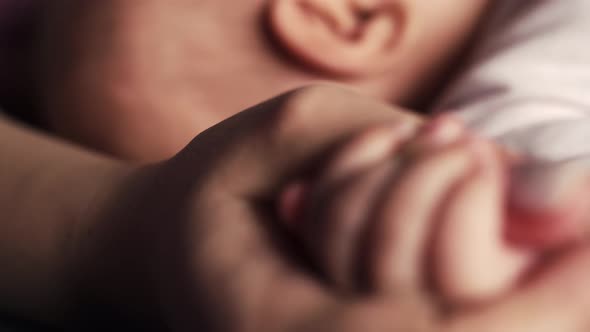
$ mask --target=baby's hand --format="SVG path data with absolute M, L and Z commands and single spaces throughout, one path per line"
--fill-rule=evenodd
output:
M 387 127 L 375 129 L 355 139 L 329 163 L 307 194 L 301 194 L 301 185 L 292 187 L 284 196 L 284 215 L 302 235 L 304 241 L 322 269 L 337 285 L 349 290 L 358 288 L 361 276 L 375 290 L 393 292 L 425 289 L 433 285 L 446 300 L 454 304 L 478 303 L 500 295 L 512 287 L 534 261 L 537 253 L 532 248 L 511 246 L 506 240 L 505 177 L 505 158 L 488 143 L 469 137 L 456 122 L 440 119 L 434 122 L 410 144 L 411 157 L 399 158 L 400 147 L 412 136 L 411 132 Z M 303 205 L 307 214 L 297 216 L 296 211 L 303 211 Z M 305 204 L 301 204 L 301 197 L 307 197 Z

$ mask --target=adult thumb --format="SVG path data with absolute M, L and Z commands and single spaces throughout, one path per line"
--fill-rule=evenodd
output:
M 287 93 L 242 112 L 203 133 L 181 153 L 179 157 L 196 159 L 194 164 L 208 165 L 207 169 L 211 170 L 208 181 L 220 182 L 235 193 L 252 194 L 264 194 L 274 190 L 290 177 L 310 167 L 330 149 L 353 133 L 376 124 L 397 121 L 406 121 L 419 125 L 421 121 L 419 117 L 399 108 L 395 108 L 339 87 L 326 85 L 301 88 Z

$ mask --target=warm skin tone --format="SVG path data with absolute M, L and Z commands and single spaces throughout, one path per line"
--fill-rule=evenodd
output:
M 532 188 L 511 180 L 512 189 L 508 190 L 509 169 L 522 169 L 524 165 L 487 142 L 472 136 L 455 119 L 443 117 L 434 120 L 423 128 L 399 124 L 374 127 L 351 139 L 314 175 L 288 186 L 282 195 L 279 206 L 280 215 L 313 257 L 326 276 L 342 289 L 353 291 L 368 289 L 394 293 L 396 289 L 417 288 L 426 293 L 433 290 L 446 303 L 455 306 L 483 305 L 504 296 L 515 287 L 522 287 L 523 276 L 529 278 L 543 261 L 542 257 L 558 252 L 581 238 L 582 225 L 590 219 L 588 208 L 576 198 L 588 192 L 588 171 L 572 181 L 567 179 L 537 180 L 536 184 L 545 183 L 543 192 L 546 197 L 555 197 L 552 202 L 534 202 L 531 198 L 526 206 L 517 202 L 530 195 L 522 191 Z M 537 221 L 528 221 L 529 232 L 523 233 L 525 221 L 519 220 L 526 214 L 536 214 Z
M 317 158 L 351 135 L 377 123 L 414 119 L 401 111 L 346 92 L 317 87 L 296 93 L 249 111 L 202 134 L 174 159 L 141 169 L 69 147 L 1 120 L 0 147 L 6 169 L 0 172 L 0 207 L 3 212 L 0 225 L 3 267 L 24 262 L 22 269 L 6 270 L 0 277 L 3 306 L 17 315 L 36 319 L 59 321 L 85 296 L 114 305 L 131 316 L 167 321 L 174 326 L 245 331 L 254 330 L 380 331 L 426 323 L 425 331 L 495 331 L 499 328 L 537 332 L 557 321 L 564 332 L 584 331 L 588 295 L 582 288 L 571 297 L 571 286 L 584 284 L 590 253 L 584 246 L 566 255 L 535 283 L 494 306 L 475 313 L 459 312 L 440 318 L 437 306 L 420 296 L 362 296 L 343 299 L 339 292 L 319 281 L 306 267 L 286 258 L 269 240 L 266 225 L 279 223 L 268 217 L 275 206 L 259 203 L 273 200 L 281 187 L 303 169 L 317 167 Z M 260 7 L 237 8 L 247 3 L 231 2 L 233 11 L 223 10 L 230 2 L 196 2 L 188 9 L 185 2 L 157 2 L 104 1 L 76 3 L 71 18 L 73 36 L 58 33 L 47 41 L 57 49 L 74 51 L 60 58 L 73 65 L 62 72 L 59 65 L 48 71 L 48 82 L 66 82 L 46 91 L 56 128 L 63 126 L 61 133 L 123 157 L 149 160 L 172 155 L 198 132 L 248 105 L 282 90 L 318 79 L 317 74 L 301 73 L 281 61 L 264 57 L 261 37 L 250 28 Z M 395 78 L 422 74 L 451 51 L 446 50 L 432 61 L 416 61 L 416 66 L 399 66 L 396 75 L 360 77 L 349 61 L 340 70 L 355 74 L 354 83 L 360 89 L 385 98 L 403 99 L 410 95 L 405 89 L 384 92 L 385 86 L 409 86 L 411 81 L 390 82 Z M 209 31 L 229 39 L 236 51 L 217 53 L 214 45 L 201 54 L 189 51 L 204 43 L 192 43 L 195 22 L 209 26 Z M 207 61 L 221 84 L 214 84 L 206 72 L 188 70 L 197 58 Z M 469 24 L 475 17 L 472 12 L 461 19 L 432 20 L 428 22 Z M 227 57 L 242 52 L 247 56 L 225 73 Z M 449 39 L 459 44 L 469 34 L 462 28 Z M 30 190 L 21 190 L 33 173 L 37 179 Z M 179 12 L 203 15 L 202 21 L 182 17 Z M 291 301 L 277 301 L 266 294 L 283 294 Z M 411 48 L 423 54 L 432 42 Z M 101 29 L 111 18 L 112 36 Z M 448 13 L 430 4 L 430 14 Z M 412 312 L 391 318 L 392 312 Z M 21 224 L 31 225 L 25 229 L 14 229 Z M 415 61 L 414 51 L 405 55 Z M 221 26 L 221 22 L 244 26 Z M 465 5 L 482 3 L 466 0 Z M 236 81 L 235 72 L 244 71 Z M 62 41 L 71 47 L 58 47 Z
M 183 147 L 198 133 L 238 111 L 290 89 L 321 81 L 338 81 L 354 87 L 365 94 L 398 104 L 406 102 L 436 83 L 439 75 L 470 35 L 487 3 L 483 0 L 454 0 L 454 6 L 449 6 L 448 0 L 425 1 L 307 0 L 305 7 L 295 0 L 249 1 L 219 0 L 197 1 L 141 1 L 111 0 L 96 2 L 61 0 L 54 2 L 56 15 L 50 16 L 46 31 L 45 53 L 41 53 L 46 80 L 42 83 L 47 119 L 51 129 L 70 139 L 126 159 L 153 160 L 171 156 Z
M 118 162 L 86 152 L 26 129 L 0 116 L 0 153 L 3 161 L 0 165 L 0 221 L 0 264 L 3 268 L 0 279 L 1 309 L 5 311 L 36 318 L 53 319 L 63 314 L 63 305 L 68 302 L 64 295 L 64 288 L 68 283 L 66 270 L 73 250 L 71 241 L 76 225 L 86 220 L 86 213 L 105 195 L 109 194 L 124 173 L 125 166 Z
M 3 266 L 22 259 L 21 249 L 27 250 L 32 263 L 19 270 L 4 270 L 0 280 L 4 308 L 20 316 L 61 322 L 74 307 L 81 311 L 80 301 L 89 299 L 114 306 L 131 317 L 162 322 L 181 331 L 204 327 L 218 331 L 380 331 L 418 326 L 428 332 L 453 331 L 497 331 L 499 327 L 521 331 L 539 331 L 558 323 L 562 332 L 584 331 L 588 324 L 585 313 L 590 296 L 583 287 L 572 294 L 572 287 L 583 284 L 590 269 L 590 250 L 585 245 L 565 254 L 533 283 L 492 306 L 476 311 L 442 311 L 417 289 L 405 287 L 390 294 L 373 294 L 341 297 L 341 292 L 323 283 L 300 261 L 290 259 L 289 251 L 279 250 L 268 235 L 279 223 L 273 217 L 274 200 L 281 187 L 302 175 L 300 171 L 318 168 L 318 158 L 353 135 L 378 124 L 420 121 L 400 110 L 333 88 L 313 88 L 290 94 L 264 104 L 223 122 L 200 136 L 186 149 L 170 161 L 138 170 L 43 139 L 3 121 L 2 142 L 20 142 L 17 150 L 11 145 L 1 145 L 3 157 L 12 162 L 1 176 L 3 197 L 11 197 L 22 185 L 12 179 L 27 179 L 33 167 L 47 186 L 38 186 L 18 201 L 10 223 L 0 223 L 3 246 Z M 24 215 L 32 207 L 62 208 L 32 218 Z M 14 226 L 26 222 L 32 226 L 25 231 L 14 231 Z M 67 191 L 62 184 L 75 181 Z M 38 283 L 39 276 L 52 283 Z M 267 294 L 283 294 L 279 298 Z M 32 236 L 31 229 L 40 231 Z M 83 213 L 79 206 L 87 206 Z

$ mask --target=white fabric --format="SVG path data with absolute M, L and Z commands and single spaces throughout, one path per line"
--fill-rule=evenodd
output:
M 558 161 L 581 157 L 590 157 L 590 0 L 501 0 L 478 39 L 476 48 L 468 68 L 451 87 L 437 107 L 438 110 L 453 110 L 474 129 L 484 135 L 495 139 L 513 149 L 527 153 L 537 158 Z

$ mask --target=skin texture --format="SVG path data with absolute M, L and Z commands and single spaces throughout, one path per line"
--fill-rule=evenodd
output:
M 414 327 L 428 331 L 432 309 L 419 298 L 405 298 L 386 300 L 363 298 L 344 300 L 327 288 L 303 265 L 294 260 L 288 248 L 277 247 L 273 239 L 280 240 L 280 232 L 271 237 L 278 222 L 272 218 L 272 199 L 286 178 L 299 170 L 312 167 L 315 161 L 335 144 L 359 129 L 383 121 L 418 121 L 384 105 L 330 88 L 314 88 L 291 93 L 247 111 L 202 134 L 186 149 L 170 161 L 135 174 L 130 186 L 111 202 L 112 206 L 101 209 L 97 223 L 83 226 L 81 247 L 86 254 L 80 258 L 89 279 L 82 278 L 81 283 L 89 293 L 108 303 L 121 303 L 125 312 L 135 314 L 142 320 L 159 317 L 177 331 L 189 331 L 196 328 L 218 331 L 287 331 L 291 330 L 332 331 L 380 330 Z M 411 311 L 416 319 L 391 319 L 390 315 L 380 317 L 386 308 L 398 312 Z M 332 121 L 343 113 L 348 115 L 346 121 Z M 365 107 L 369 115 L 356 113 L 357 107 Z M 166 228 L 161 227 L 162 212 L 166 215 Z M 128 209 L 129 206 L 145 206 L 143 210 Z M 153 311 L 158 305 L 164 307 L 164 312 Z M 216 142 L 217 149 L 210 149 L 212 142 Z M 139 240 L 136 229 L 143 229 Z M 282 294 L 280 299 L 267 294 Z M 318 109 L 326 109 L 318 115 L 314 113 Z M 282 296 L 288 297 L 290 301 L 281 301 Z
M 286 189 L 280 208 L 288 208 L 281 215 L 328 278 L 341 289 L 353 292 L 369 288 L 373 291 L 395 293 L 405 289 L 420 289 L 426 294 L 433 288 L 441 300 L 452 306 L 469 306 L 485 304 L 502 297 L 522 285 L 523 276 L 529 278 L 534 265 L 537 270 L 541 256 L 556 252 L 582 238 L 584 232 L 580 222 L 590 218 L 586 207 L 579 203 L 575 194 L 585 190 L 588 172 L 580 168 L 575 173 L 571 165 L 552 166 L 551 173 L 530 165 L 526 169 L 535 177 L 535 186 L 527 185 L 521 176 L 507 188 L 507 169 L 516 165 L 491 144 L 470 136 L 457 120 L 441 117 L 418 130 L 417 126 L 394 124 L 376 126 L 350 139 L 310 181 L 294 183 L 295 190 Z M 529 200 L 525 207 L 522 199 L 532 195 L 523 190 L 538 190 L 542 186 L 543 197 L 557 197 L 545 203 Z M 522 220 L 527 213 L 535 219 Z M 524 173 L 525 167 L 519 165 L 517 170 Z M 561 178 L 566 174 L 570 175 L 565 182 Z M 564 166 L 569 166 L 570 171 L 565 173 Z
M 588 252 L 582 247 L 564 256 L 526 288 L 480 310 L 445 310 L 418 288 L 389 288 L 390 292 L 342 296 L 342 291 L 329 286 L 310 269 L 309 265 L 293 256 L 298 250 L 277 245 L 284 243 L 273 209 L 276 194 L 288 181 L 301 176 L 301 171 L 317 168 L 321 158 L 351 137 L 380 123 L 419 122 L 407 114 L 351 93 L 328 87 L 316 87 L 290 93 L 239 114 L 202 134 L 174 159 L 133 174 L 118 196 L 101 209 L 95 224 L 86 224 L 80 233 L 80 246 L 88 256 L 82 257 L 90 277 L 84 285 L 86 291 L 110 303 L 124 305 L 124 311 L 146 319 L 161 318 L 176 331 L 191 331 L 196 328 L 220 331 L 363 331 L 403 330 L 432 332 L 497 331 L 499 326 L 520 331 L 552 331 L 556 324 L 568 332 L 584 331 L 588 325 L 585 312 L 590 296 L 581 289 L 572 296 L 570 285 L 583 283 L 582 274 L 588 271 Z M 554 305 L 565 301 L 569 304 L 567 310 Z M 367 114 L 358 114 L 357 108 L 367 109 Z M 161 221 L 165 214 L 167 222 L 163 229 Z M 210 149 L 212 142 L 216 142 L 216 149 Z M 143 240 L 138 242 L 138 228 Z M 141 205 L 141 210 L 128 208 Z
M 48 12 L 39 67 L 45 78 L 40 84 L 46 122 L 52 131 L 85 145 L 127 159 L 147 161 L 171 156 L 188 143 L 196 134 L 243 109 L 287 90 L 320 81 L 336 81 L 349 85 L 367 95 L 398 104 L 406 102 L 437 84 L 439 77 L 472 32 L 487 2 L 483 0 L 454 0 L 454 6 L 449 6 L 447 0 L 415 1 L 306 0 L 304 7 L 299 0 L 245 1 L 221 0 L 193 1 L 137 1 L 113 0 L 90 2 L 60 0 L 51 2 L 54 8 Z
M 419 297 L 409 297 L 383 300 L 367 299 L 344 301 L 337 295 L 326 293 L 315 279 L 310 282 L 307 274 L 283 274 L 285 270 L 291 272 L 293 267 L 284 261 L 284 257 L 277 254 L 260 225 L 266 223 L 267 219 L 259 217 L 258 201 L 251 197 L 269 198 L 268 192 L 276 190 L 281 182 L 285 182 L 288 173 L 293 172 L 293 163 L 304 166 L 308 163 L 294 160 L 299 157 L 308 161 L 318 157 L 327 145 L 333 144 L 359 128 L 354 126 L 369 125 L 359 118 L 351 117 L 355 124 L 338 122 L 348 114 L 355 114 L 352 109 L 342 112 L 345 107 L 355 106 L 354 111 L 376 107 L 373 103 L 354 103 L 355 98 L 349 99 L 347 94 L 337 93 L 329 89 L 312 89 L 286 98 L 290 107 L 272 107 L 265 105 L 272 111 L 252 111 L 240 118 L 239 125 L 235 121 L 229 121 L 204 134 L 173 160 L 126 178 L 127 182 L 116 189 L 121 196 L 107 195 L 108 204 L 95 207 L 99 217 L 86 219 L 80 218 L 80 225 L 74 228 L 80 231 L 73 247 L 80 248 L 104 269 L 99 269 L 79 263 L 90 271 L 88 275 L 105 277 L 101 282 L 90 282 L 86 275 L 81 276 L 81 284 L 78 289 L 69 289 L 77 294 L 89 292 L 111 303 L 118 303 L 127 309 L 132 308 L 144 311 L 136 314 L 145 317 L 160 317 L 161 312 L 154 312 L 150 304 L 156 306 L 162 303 L 150 297 L 158 298 L 164 294 L 173 295 L 163 297 L 168 314 L 166 318 L 181 327 L 193 325 L 200 327 L 206 326 L 219 327 L 219 330 L 238 330 L 243 331 L 264 329 L 281 331 L 286 330 L 351 331 L 364 330 L 362 331 L 408 328 L 416 323 L 429 324 L 422 329 L 430 331 L 481 331 L 492 326 L 522 331 L 541 331 L 549 326 L 553 332 L 556 326 L 549 323 L 558 322 L 563 331 L 584 331 L 587 326 L 583 308 L 588 307 L 587 295 L 583 292 L 576 292 L 576 296 L 564 298 L 562 294 L 570 294 L 572 290 L 564 286 L 582 284 L 583 280 L 580 276 L 587 272 L 587 250 L 583 247 L 567 256 L 550 269 L 552 273 L 545 276 L 522 292 L 508 299 L 500 305 L 470 315 L 458 313 L 441 323 L 439 319 L 429 320 L 432 309 L 423 304 L 423 299 Z M 106 66 L 102 67 L 103 61 L 95 61 L 97 55 L 99 60 L 104 53 L 92 54 L 92 60 L 85 63 L 81 72 L 68 70 L 53 72 L 53 76 L 69 82 L 79 82 L 54 86 L 66 87 L 61 94 L 57 90 L 55 96 L 63 96 L 62 102 L 47 102 L 51 105 L 61 105 L 72 114 L 93 125 L 84 128 L 82 135 L 93 134 L 93 129 L 103 133 L 104 129 L 118 139 L 118 143 L 126 146 L 113 148 L 115 153 L 132 158 L 141 159 L 135 151 L 137 144 L 123 139 L 142 137 L 141 148 L 147 147 L 169 154 L 178 147 L 178 137 L 188 137 L 181 124 L 188 123 L 192 125 L 192 121 L 173 123 L 175 132 L 178 136 L 168 141 L 169 135 L 146 141 L 156 132 L 177 117 L 156 116 L 154 122 L 147 121 L 146 129 L 133 127 L 146 119 L 146 113 L 142 113 L 137 110 L 156 109 L 155 114 L 161 115 L 157 109 L 163 105 L 165 109 L 177 109 L 187 100 L 191 110 L 202 104 L 192 103 L 194 93 L 192 89 L 174 89 L 185 85 L 165 84 L 148 85 L 155 81 L 167 83 L 179 82 L 174 80 L 150 80 L 149 69 L 158 68 L 174 78 L 175 70 L 168 71 L 163 67 L 152 65 L 157 62 L 140 60 L 155 54 L 149 51 L 133 53 L 142 55 L 141 59 L 120 57 L 114 58 L 127 60 L 113 68 L 108 65 L 109 56 L 120 53 L 111 51 L 109 38 L 96 39 L 107 43 L 94 47 L 77 49 L 76 43 L 65 44 L 76 50 L 86 50 L 86 56 L 99 50 L 106 52 Z M 72 17 L 80 20 L 65 20 L 61 22 L 83 22 L 91 26 L 102 19 L 114 18 L 115 23 L 121 15 L 129 12 L 159 14 L 166 13 L 167 4 L 156 6 L 152 2 L 142 5 L 123 3 L 118 3 L 119 7 L 107 7 L 115 3 L 106 1 L 98 5 L 103 10 L 83 10 Z M 137 33 L 143 29 L 134 29 L 136 23 L 142 26 L 141 22 L 148 21 L 152 27 L 155 21 L 165 23 L 173 20 L 152 20 L 132 15 L 131 28 L 123 30 L 130 34 L 114 43 L 124 50 L 128 47 L 134 48 L 136 44 L 127 41 L 151 44 L 145 36 L 154 37 L 156 33 Z M 235 271 L 242 268 L 244 255 L 230 248 L 237 243 L 241 243 L 235 247 L 251 249 L 261 254 L 262 260 L 252 264 L 262 269 L 245 268 L 239 278 L 235 278 Z M 124 116 L 113 121 L 112 118 L 92 117 L 91 113 L 77 112 L 78 108 L 74 107 L 68 108 L 69 104 L 90 105 L 101 111 L 128 109 L 134 112 L 115 114 Z M 262 284 L 262 280 L 277 281 L 272 289 L 273 293 L 293 294 L 294 301 L 289 303 L 277 303 L 263 294 L 269 289 L 267 283 Z M 153 243 L 156 247 L 144 248 L 129 248 L 129 243 L 137 243 L 137 229 L 150 230 L 142 234 L 146 236 L 146 243 Z M 167 95 L 178 90 L 191 92 L 167 102 L 157 102 L 159 97 L 151 97 L 150 102 L 145 102 L 143 97 Z M 36 151 L 51 151 L 39 149 L 39 144 L 32 142 L 31 147 L 33 164 L 37 165 L 48 160 L 43 158 L 37 159 Z M 74 40 L 83 43 L 89 39 L 82 37 L 86 31 L 83 27 L 79 29 L 64 29 L 75 35 Z M 160 232 L 161 221 L 164 217 L 171 222 L 170 237 L 163 236 Z M 59 38 L 54 39 L 48 38 L 48 44 L 61 50 L 69 48 L 58 48 L 62 40 L 68 40 L 68 34 L 58 34 Z M 78 94 L 72 92 L 77 88 L 99 94 L 91 98 L 78 100 Z M 117 103 L 111 104 L 110 99 L 101 97 L 112 94 L 125 105 L 140 105 L 139 107 L 117 108 Z M 131 298 L 138 295 L 147 296 L 146 306 L 137 308 Z M 247 221 L 237 231 L 223 222 L 238 219 Z M 341 112 L 337 115 L 331 113 L 326 118 L 318 117 L 316 111 L 334 108 Z M 19 296 L 18 289 L 27 289 L 27 278 L 20 278 L 18 288 L 5 287 Z M 185 250 L 174 251 L 178 243 L 196 243 L 187 254 Z M 68 166 L 69 159 L 80 157 L 75 153 L 66 153 L 61 161 Z M 90 144 L 97 149 L 107 150 L 102 143 L 110 138 L 100 137 L 96 139 L 102 144 Z M 197 308 L 209 308 L 209 310 L 191 310 L 190 314 L 183 311 L 187 303 Z M 335 99 L 336 104 L 326 104 L 319 102 L 320 96 Z M 569 303 L 567 311 L 553 309 L 556 303 Z M 69 80 L 79 74 L 83 77 L 98 77 L 97 81 L 93 80 Z M 384 121 L 387 117 L 367 117 L 371 112 L 367 111 L 362 119 Z M 210 294 L 206 291 L 212 289 L 229 289 L 225 294 Z M 39 240 L 24 240 L 20 245 L 26 248 Z M 294 146 L 302 149 L 296 154 L 286 157 L 284 151 L 293 152 Z M 65 296 L 59 288 L 58 295 L 48 291 L 50 304 L 53 296 Z M 170 267 L 171 274 L 164 276 L 153 271 L 162 271 Z M 236 317 L 231 326 L 223 326 L 228 317 Z M 134 132 L 135 128 L 141 133 L 149 132 L 146 136 L 136 135 L 124 136 Z M 186 241 L 186 234 L 195 235 L 195 239 L 204 241 Z M 277 115 L 270 120 L 263 120 L 254 114 L 266 117 L 270 114 Z M 204 207 L 224 205 L 223 211 Z M 314 121 L 318 122 L 317 131 L 309 131 Z M 214 153 L 209 148 L 214 144 L 222 147 Z M 234 99 L 225 98 L 228 94 L 238 96 L 234 93 L 226 93 L 224 102 L 233 103 Z M 145 210 L 137 211 L 129 206 L 146 206 Z M 401 312 L 400 316 L 392 320 L 390 312 Z M 61 243 L 55 243 L 53 238 L 49 237 L 47 241 L 60 248 Z M 252 177 L 241 177 L 244 167 Z M 212 2 L 200 9 L 214 8 L 216 3 Z M 215 256 L 204 257 L 203 252 L 216 252 Z M 114 248 L 129 249 L 118 251 L 116 255 L 109 251 Z M 57 56 L 46 59 L 65 59 L 67 64 L 69 58 Z M 5 143 L 13 137 L 12 132 L 8 131 Z M 102 37 L 106 33 L 101 29 L 88 29 L 95 32 L 99 30 Z M 103 80 L 107 82 L 107 89 L 101 89 Z M 39 250 L 38 254 L 44 258 L 45 250 Z M 15 312 L 25 312 L 23 308 L 14 308 Z M 386 109 L 378 107 L 386 113 L 391 113 L 391 109 Z M 52 77 L 52 70 L 48 70 L 47 77 Z M 265 71 L 254 72 L 262 77 Z M 111 224 L 112 220 L 122 222 L 115 225 Z M 171 53 L 186 56 L 186 52 Z M 70 202 L 71 197 L 65 197 L 64 202 Z M 166 282 L 166 277 L 171 277 L 173 282 Z M 416 318 L 416 321 L 407 321 L 408 317 Z M 246 303 L 245 298 L 258 304 Z M 49 305 L 41 304 L 40 311 Z M 202 220 L 206 220 L 204 227 L 200 227 Z M 67 130 L 63 130 L 63 135 L 68 137 Z M 174 261 L 181 262 L 177 265 L 169 263 Z M 128 85 L 129 81 L 140 86 Z M 276 156 L 269 162 L 269 155 Z M 326 133 L 330 129 L 335 136 Z M 193 211 L 177 214 L 177 211 Z M 86 234 L 87 229 L 96 231 Z M 170 257 L 170 252 L 179 255 Z M 93 27 L 104 27 L 104 23 Z M 182 35 L 174 31 L 173 36 Z M 80 7 L 66 7 L 74 10 Z M 202 13 L 213 14 L 217 11 L 207 12 Z M 252 155 L 252 150 L 260 153 Z M 175 211 L 171 216 L 167 214 L 171 211 Z M 28 271 L 33 276 L 36 271 Z M 17 170 L 20 161 L 15 163 Z M 44 174 L 51 178 L 50 172 Z M 107 243 L 102 236 L 111 241 Z M 257 291 L 263 287 L 265 292 Z M 118 24 L 107 26 L 120 27 Z M 57 188 L 49 185 L 50 190 Z M 137 265 L 127 264 L 134 261 Z M 203 162 L 203 155 L 208 162 Z M 165 52 L 171 48 L 164 47 Z M 252 91 L 251 97 L 257 95 Z M 237 136 L 227 135 L 231 132 Z M 246 119 L 257 119 L 250 122 Z M 75 120 L 70 123 L 74 127 Z M 170 194 L 162 197 L 162 193 Z M 155 290 L 155 294 L 147 290 Z M 527 310 L 522 309 L 526 304 Z M 83 175 L 89 174 L 86 170 Z M 75 68 L 77 62 L 73 61 Z M 62 109 L 54 106 L 56 110 Z M 173 286 L 179 286 L 179 290 Z M 121 74 L 123 79 L 119 80 Z
M 528 286 L 492 305 L 475 310 L 441 311 L 437 303 L 418 290 L 406 288 L 393 293 L 346 295 L 325 283 L 298 254 L 296 249 L 277 245 L 287 241 L 274 214 L 274 199 L 280 189 L 309 170 L 320 166 L 321 158 L 351 137 L 380 123 L 420 122 L 408 113 L 333 87 L 314 87 L 296 91 L 267 102 L 225 121 L 202 134 L 173 159 L 140 169 L 106 159 L 36 134 L 0 118 L 0 150 L 8 162 L 1 164 L 0 181 L 2 264 L 30 262 L 19 269 L 4 269 L 0 275 L 0 304 L 4 311 L 21 317 L 65 324 L 64 320 L 81 318 L 86 325 L 98 326 L 105 321 L 104 311 L 109 308 L 149 329 L 169 327 L 175 332 L 202 329 L 217 331 L 325 331 L 329 332 L 403 330 L 433 332 L 496 331 L 502 329 L 527 332 L 549 331 L 584 332 L 589 325 L 586 313 L 590 295 L 584 285 L 590 270 L 590 251 L 585 244 L 564 253 Z M 30 180 L 35 173 L 36 185 L 24 191 L 22 184 Z M 14 228 L 24 223 L 36 223 L 33 228 Z M 26 214 L 43 208 L 44 213 Z M 19 192 L 22 199 L 10 201 Z

